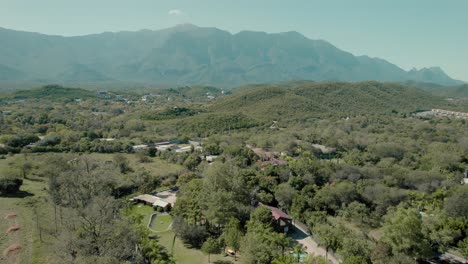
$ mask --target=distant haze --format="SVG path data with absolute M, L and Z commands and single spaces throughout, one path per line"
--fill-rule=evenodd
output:
M 189 85 L 193 84 L 212 85 L 224 87 L 240 85 L 246 83 L 267 83 L 291 80 L 339 81 L 357 81 L 370 80 L 403 82 L 408 80 L 451 85 L 461 83 L 452 79 L 437 67 L 406 71 L 384 60 L 362 56 L 357 57 L 338 49 L 326 41 L 309 39 L 297 32 L 269 34 L 262 32 L 244 31 L 234 34 L 215 28 L 204 28 L 188 24 L 184 24 L 172 28 L 156 31 L 147 30 L 132 32 L 106 33 L 76 37 L 62 37 L 0 29 L 0 80 L 8 83 L 29 82 L 45 83 L 56 82 L 68 84 L 105 83 L 127 82 L 162 85 Z
M 198 27 L 190 24 L 184 24 L 172 28 L 156 31 L 147 30 L 132 32 L 106 33 L 76 37 L 63 37 L 16 31 L 0 28 L 1 47 L 0 52 L 0 81 L 17 84 L 26 83 L 49 83 L 82 84 L 116 83 L 120 82 L 165 85 L 187 85 L 196 84 L 226 87 L 250 83 L 267 83 L 292 80 L 338 81 L 355 81 L 372 80 L 398 82 L 413 81 L 452 85 L 461 83 L 446 75 L 441 68 L 435 67 L 406 71 L 384 60 L 365 56 L 355 56 L 339 49 L 324 40 L 311 40 L 295 31 L 272 34 L 262 32 L 244 31 L 234 34 L 215 28 Z
M 199 1 L 185 0 L 162 1 L 148 0 L 129 1 L 125 0 L 75 1 L 49 0 L 34 1 L 26 0 L 0 0 L 0 27 L 50 34 L 71 36 L 122 30 L 136 31 L 144 28 L 153 29 L 167 28 L 182 23 L 191 23 L 202 26 L 214 26 L 235 33 L 246 30 L 277 32 L 297 31 L 312 39 L 324 39 L 341 49 L 348 51 L 356 55 L 365 55 L 383 58 L 405 69 L 439 66 L 451 76 L 457 79 L 468 81 L 467 63 L 468 59 L 468 33 L 466 27 L 468 23 L 468 1 L 462 0 L 441 1 L 437 0 L 400 0 L 386 1 L 364 0 L 296 0 L 292 1 L 272 0 L 246 0 L 230 1 L 208 0 Z

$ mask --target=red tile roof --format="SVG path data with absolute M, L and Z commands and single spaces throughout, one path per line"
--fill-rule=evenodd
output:
M 292 219 L 292 217 L 291 217 L 284 212 L 278 208 L 270 206 L 265 205 L 261 203 L 258 203 L 262 206 L 266 207 L 270 209 L 275 220 L 279 220 L 280 218 L 287 219 Z

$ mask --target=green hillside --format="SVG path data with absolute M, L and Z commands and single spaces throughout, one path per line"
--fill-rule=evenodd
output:
M 29 90 L 22 90 L 14 93 L 9 96 L 14 98 L 31 99 L 41 99 L 62 100 L 80 98 L 91 98 L 96 96 L 94 92 L 87 90 L 79 88 L 73 88 L 63 87 L 59 85 L 49 85 L 38 88 Z
M 211 109 L 218 111 L 240 111 L 251 116 L 263 119 L 280 118 L 300 118 L 333 116 L 338 117 L 347 117 L 365 114 L 385 114 L 406 113 L 438 107 L 451 107 L 443 98 L 434 96 L 420 90 L 393 83 L 367 82 L 352 83 L 332 82 L 317 83 L 309 82 L 285 87 L 281 84 L 269 85 L 238 93 L 217 102 Z

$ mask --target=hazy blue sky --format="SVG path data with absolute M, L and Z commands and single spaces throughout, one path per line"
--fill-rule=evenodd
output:
M 415 67 L 440 66 L 452 77 L 468 81 L 468 0 L 325 0 L 200 0 L 174 0 L 170 1 L 156 0 L 0 0 L 0 27 L 60 35 L 81 35 L 106 31 L 112 31 L 167 28 L 181 23 L 191 23 L 201 26 L 214 26 L 234 33 L 244 30 L 275 32 L 295 30 L 310 38 L 327 40 L 338 47 L 357 55 L 366 55 L 383 58 L 405 69 Z

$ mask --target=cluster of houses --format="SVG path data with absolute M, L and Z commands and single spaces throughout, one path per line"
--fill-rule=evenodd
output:
M 461 118 L 468 119 L 468 113 L 460 112 L 451 111 L 439 109 L 433 109 L 431 110 L 435 115 L 444 116 L 450 117 L 451 116 Z
M 272 165 L 276 166 L 281 165 L 285 165 L 286 163 L 287 162 L 280 157 L 285 156 L 285 153 L 276 152 L 272 151 L 267 151 L 261 148 L 255 147 L 247 144 L 246 147 L 253 151 L 259 158 L 260 156 L 260 162 L 262 166 L 271 164 Z
M 468 119 L 468 113 L 452 111 L 439 109 L 431 109 L 430 111 L 426 111 L 418 113 L 417 112 L 417 116 L 433 116 L 452 117 L 466 119 Z
M 193 150 L 191 149 L 198 151 L 202 151 L 201 143 L 196 141 L 189 141 L 188 144 L 182 144 L 172 143 L 168 141 L 164 142 L 161 142 L 149 144 L 144 144 L 136 145 L 132 147 L 134 151 L 139 151 L 152 147 L 156 148 L 159 151 L 164 151 L 169 149 L 179 153 L 187 152 L 191 152 Z

